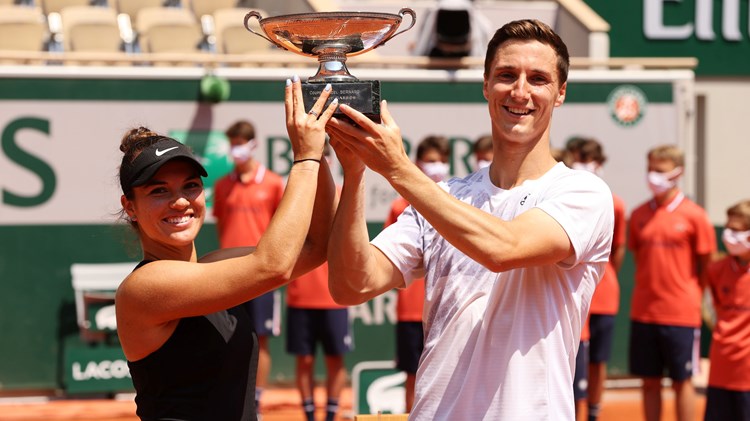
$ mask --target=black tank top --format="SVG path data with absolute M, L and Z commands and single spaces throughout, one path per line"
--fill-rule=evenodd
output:
M 255 397 L 255 387 L 258 358 L 258 340 L 248 316 L 243 307 L 240 306 L 208 315 L 180 319 L 174 332 L 160 348 L 141 360 L 128 363 L 136 393 L 137 415 L 144 421 L 160 420 L 189 421 L 213 421 L 217 420 L 240 421 L 256 420 Z M 150 262 L 145 260 L 139 264 L 135 270 Z

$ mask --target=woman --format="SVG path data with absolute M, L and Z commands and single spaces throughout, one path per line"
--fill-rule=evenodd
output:
M 132 130 L 124 136 L 120 148 L 124 153 L 120 169 L 121 201 L 125 213 L 138 233 L 143 251 L 143 260 L 117 289 L 116 306 L 119 338 L 129 365 L 136 392 L 137 415 L 144 420 L 252 420 L 256 418 L 254 391 L 257 362 L 257 340 L 244 310 L 233 307 L 280 286 L 321 264 L 324 259 L 334 206 L 335 189 L 328 168 L 321 158 L 325 141 L 325 125 L 338 105 L 336 99 L 323 111 L 331 86 L 325 89 L 309 114 L 305 114 L 299 78 L 295 77 L 294 82 L 287 80 L 285 95 L 286 123 L 292 145 L 294 159 L 283 198 L 267 230 L 255 248 L 219 250 L 201 259 L 197 258 L 194 241 L 202 225 L 206 210 L 201 176 L 206 176 L 205 170 L 185 145 L 142 128 Z

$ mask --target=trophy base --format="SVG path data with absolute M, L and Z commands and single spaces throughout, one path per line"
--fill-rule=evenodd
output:
M 302 91 L 305 110 L 309 111 L 317 100 L 325 87 L 326 83 L 331 83 L 332 87 L 332 91 L 326 106 L 335 98 L 338 98 L 340 104 L 345 104 L 353 108 L 362 113 L 373 121 L 379 123 L 381 122 L 380 111 L 380 81 L 376 80 L 359 80 L 355 81 L 344 81 L 302 82 Z M 337 111 L 334 116 L 341 119 L 350 120 L 346 115 Z

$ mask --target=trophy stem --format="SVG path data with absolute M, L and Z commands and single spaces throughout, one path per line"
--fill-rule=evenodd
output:
M 319 66 L 317 73 L 308 79 L 308 82 L 316 82 L 357 81 L 358 79 L 349 73 L 348 69 L 345 63 L 347 59 L 345 52 L 335 51 L 322 53 L 318 56 Z

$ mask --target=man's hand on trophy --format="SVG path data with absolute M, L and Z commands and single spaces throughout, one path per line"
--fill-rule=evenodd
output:
M 351 124 L 343 119 L 333 117 L 328 125 L 330 133 L 331 128 L 336 131 L 338 141 L 355 154 L 372 170 L 382 175 L 387 179 L 405 165 L 412 165 L 404 149 L 399 127 L 388 110 L 386 101 L 384 99 L 381 103 L 381 113 L 382 123 L 376 123 L 363 114 L 349 106 L 342 103 L 338 110 L 350 119 L 355 124 Z
M 335 127 L 330 123 L 326 126 L 326 131 L 329 136 L 329 143 L 334 150 L 338 160 L 344 173 L 345 177 L 360 175 L 365 171 L 365 164 L 348 145 L 352 142 L 356 142 L 356 139 L 353 139 L 349 142 L 344 141 L 343 138 L 349 136 Z
M 331 94 L 331 85 L 327 84 L 309 112 L 305 111 L 300 80 L 297 75 L 291 80 L 287 79 L 285 91 L 285 102 L 286 124 L 292 147 L 295 161 L 306 159 L 321 160 L 325 143 L 325 127 L 338 106 L 338 102 L 336 98 L 325 108 L 325 104 Z

